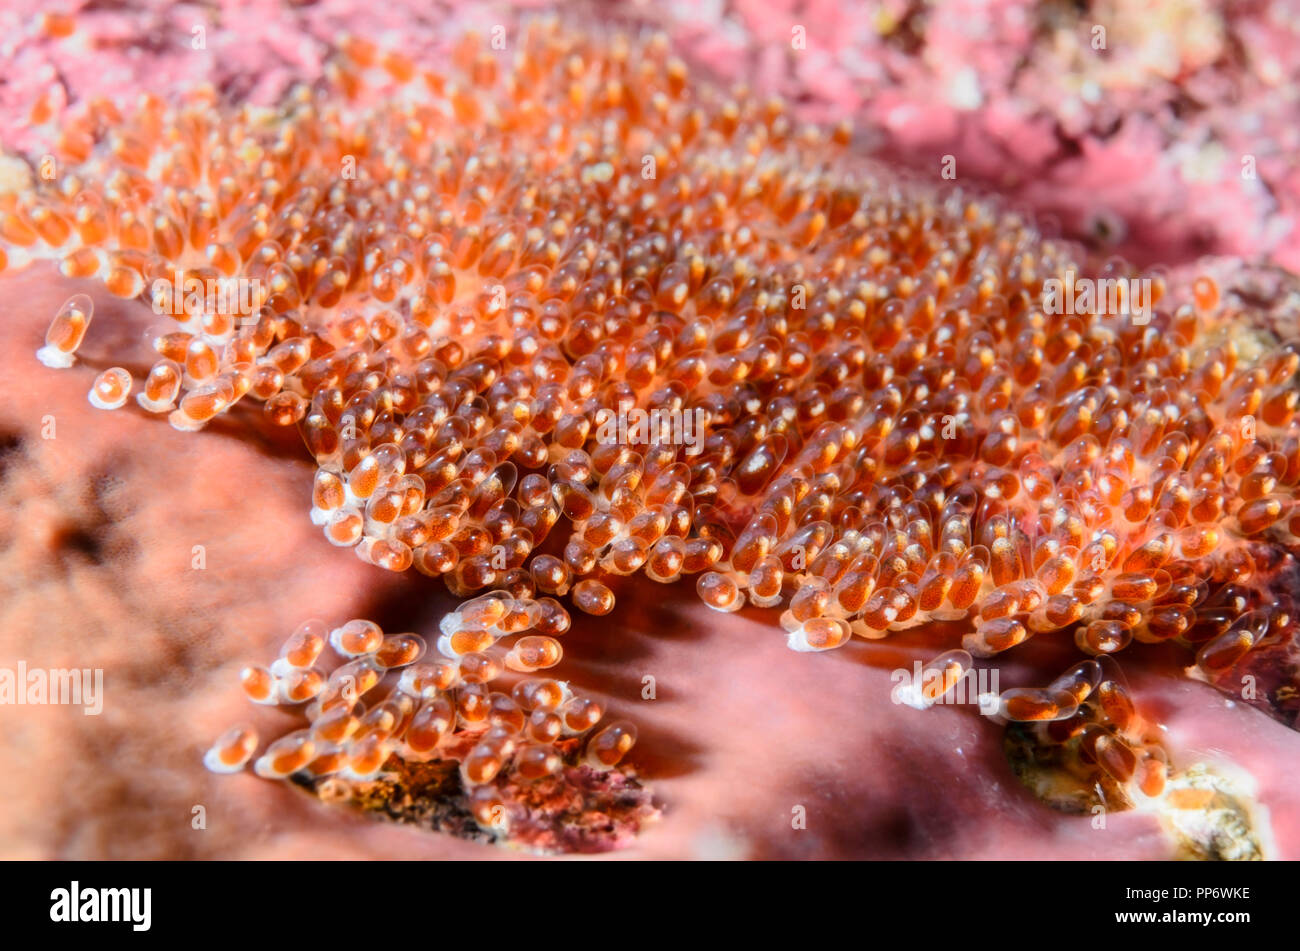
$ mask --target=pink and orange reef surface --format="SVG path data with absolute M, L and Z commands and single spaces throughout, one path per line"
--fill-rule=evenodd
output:
M 945 643 L 900 700 L 923 709 L 945 702 L 1032 640 L 1073 643 L 1077 660 L 1052 681 L 965 697 L 1006 726 L 1005 751 L 1022 783 L 1064 812 L 1140 808 L 1160 813 L 1186 855 L 1243 858 L 1268 854 L 1267 832 L 1241 779 L 1180 758 L 1124 679 L 1124 658 L 1151 648 L 1181 651 L 1187 672 L 1293 725 L 1297 699 L 1294 616 L 1300 441 L 1294 313 L 1282 300 L 1254 301 L 1205 275 L 1152 275 L 1114 259 L 1102 266 L 1003 203 L 937 187 L 863 157 L 850 124 L 807 125 L 781 99 L 694 76 L 664 33 L 582 33 L 552 19 L 462 34 L 440 61 L 348 36 L 309 83 L 288 84 L 261 106 L 197 85 L 123 105 L 99 98 L 61 116 L 52 173 L 11 160 L 0 204 L 0 258 L 10 270 L 54 262 L 66 279 L 99 281 L 112 295 L 151 306 L 159 321 L 122 364 L 153 350 L 147 373 L 105 368 L 88 394 L 97 409 L 140 408 L 191 432 L 222 418 L 299 430 L 316 467 L 309 516 L 327 540 L 379 569 L 438 577 L 461 602 L 432 632 L 385 632 L 371 620 L 305 621 L 270 662 L 240 675 L 249 700 L 290 710 L 298 724 L 266 746 L 247 724 L 218 737 L 204 761 L 216 772 L 253 771 L 393 819 L 545 851 L 599 851 L 625 842 L 660 809 L 635 771 L 637 728 L 559 679 L 570 608 L 617 622 L 616 594 L 627 575 L 693 587 L 711 610 L 762 609 L 796 652 L 827 652 L 925 627 Z M 49 367 L 73 366 L 82 340 L 100 330 L 91 296 L 74 294 L 55 315 L 39 357 Z M 57 40 L 77 36 L 78 19 L 50 18 L 44 29 Z

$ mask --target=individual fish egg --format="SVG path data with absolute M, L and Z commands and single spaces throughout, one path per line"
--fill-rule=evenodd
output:
M 250 726 L 236 726 L 222 734 L 204 756 L 204 766 L 215 773 L 233 773 L 242 770 L 254 754 L 258 741 L 257 734 Z
M 52 368 L 68 368 L 75 362 L 75 353 L 81 344 L 93 317 L 94 309 L 93 301 L 87 294 L 77 294 L 67 299 L 56 313 L 46 334 L 45 345 L 37 351 L 37 358 L 46 366 Z
M 108 410 L 118 409 L 126 403 L 132 387 L 132 379 L 128 371 L 120 367 L 111 367 L 97 376 L 88 394 L 88 400 L 96 408 Z
M 254 763 L 254 771 L 261 777 L 271 779 L 283 779 L 305 768 L 315 756 L 317 745 L 308 731 L 304 730 L 290 734 L 271 744 L 263 755 Z
M 329 642 L 332 648 L 342 656 L 349 658 L 360 657 L 376 653 L 384 643 L 383 630 L 376 623 L 363 619 L 354 619 L 332 630 L 329 635 Z
M 598 770 L 608 770 L 616 766 L 631 749 L 636 742 L 637 728 L 628 721 L 622 720 L 608 724 L 592 737 L 587 743 L 585 761 L 591 767 Z

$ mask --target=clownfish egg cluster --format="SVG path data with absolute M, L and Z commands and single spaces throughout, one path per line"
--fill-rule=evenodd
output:
M 466 790 L 502 779 L 524 784 L 562 775 L 577 750 L 579 762 L 600 772 L 615 768 L 636 742 L 636 727 L 622 720 L 601 727 L 605 707 L 595 699 L 576 695 L 565 682 L 541 677 L 516 678 L 508 692 L 496 683 L 507 669 L 530 674 L 559 661 L 559 642 L 547 635 L 532 634 L 536 603 L 503 595 L 475 599 L 442 619 L 438 653 L 430 654 L 422 637 L 412 633 L 385 634 L 374 622 L 356 618 L 330 630 L 321 620 L 307 620 L 288 637 L 272 665 L 245 667 L 239 678 L 251 702 L 299 710 L 307 725 L 273 741 L 252 764 L 257 775 L 271 779 L 297 778 L 319 787 L 328 780 L 330 800 L 351 799 L 357 786 L 380 777 L 391 756 L 412 764 L 438 759 L 456 761 Z M 215 772 L 236 772 L 252 760 L 259 739 L 251 728 L 239 725 L 221 735 L 205 755 L 204 763 Z M 522 634 L 507 651 L 496 640 Z
M 309 515 L 328 541 L 381 568 L 439 577 L 465 604 L 443 621 L 432 662 L 413 634 L 391 642 L 369 621 L 302 635 L 293 657 L 326 643 L 348 661 L 330 675 L 293 661 L 245 671 L 244 688 L 256 703 L 309 702 L 314 726 L 276 742 L 257 762 L 262 775 L 374 776 L 389 755 L 431 756 L 460 731 L 483 734 L 462 762 L 467 783 L 507 768 L 548 771 L 557 762 L 543 746 L 573 729 L 568 700 L 528 706 L 490 692 L 496 676 L 553 667 L 569 617 L 558 598 L 597 618 L 614 609 L 613 579 L 640 571 L 665 584 L 690 576 L 707 607 L 729 613 L 747 604 L 774 610 L 793 650 L 826 651 L 937 620 L 965 622 L 961 651 L 987 659 L 1035 637 L 1064 635 L 1088 656 L 1115 655 L 1133 642 L 1181 644 L 1208 677 L 1222 676 L 1262 643 L 1292 636 L 1292 621 L 1267 584 L 1276 545 L 1300 539 L 1297 346 L 1245 354 L 1223 330 L 1243 316 L 1207 277 L 1179 304 L 1159 277 L 1144 308 L 1081 315 L 1047 305 L 1046 282 L 1083 269 L 1071 251 L 995 205 L 904 183 L 848 151 L 849 130 L 799 128 L 782 102 L 693 83 L 663 37 L 591 39 L 538 20 L 504 54 L 471 33 L 435 68 L 350 39 L 319 89 L 298 88 L 272 115 L 222 102 L 208 89 L 172 105 L 146 94 L 129 117 L 92 111 L 61 147 L 70 174 L 0 208 L 0 239 L 18 260 L 57 259 L 66 275 L 97 278 L 116 296 L 146 297 L 173 322 L 150 337 L 157 357 L 136 402 L 186 431 L 257 404 L 269 424 L 298 427 L 316 466 Z M 49 366 L 69 366 L 91 320 L 90 298 L 77 294 L 56 315 L 39 356 Z M 1102 701 L 1062 699 L 1059 686 L 1006 698 L 1004 716 L 1069 723 Z M 179 292 L 178 278 L 209 287 L 251 286 L 248 312 L 235 314 Z M 594 741 L 586 763 L 613 763 L 634 735 L 623 727 Z M 116 370 L 96 382 L 97 405 L 120 405 L 131 387 Z M 391 698 L 363 712 L 359 701 L 393 670 L 405 670 Z M 1089 746 L 1098 760 L 1126 759 L 1122 728 Z M 681 426 L 612 426 L 633 411 Z M 1115 261 L 1100 276 L 1123 282 L 1130 270 Z
M 1165 792 L 1169 773 L 1169 761 L 1159 728 L 1138 713 L 1122 673 L 1109 657 L 1078 662 L 1045 688 L 1014 688 L 1001 693 L 998 710 L 1004 718 L 1031 726 L 1039 759 L 1062 766 L 1076 777 L 1081 788 L 1092 790 L 1108 785 L 1134 800 L 1157 799 Z

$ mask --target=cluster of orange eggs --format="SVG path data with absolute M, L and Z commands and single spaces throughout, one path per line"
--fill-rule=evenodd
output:
M 319 717 L 259 759 L 267 776 L 317 768 L 319 730 L 350 732 L 347 749 L 329 743 L 331 772 L 366 777 L 388 754 L 423 755 L 423 732 L 486 731 L 463 764 L 551 768 L 544 748 L 516 740 L 538 714 L 564 719 L 558 686 L 544 703 L 487 692 L 475 671 L 550 667 L 569 617 L 557 597 L 599 616 L 615 606 L 609 578 L 639 571 L 666 583 L 690 574 L 709 608 L 776 607 L 792 649 L 822 651 L 936 620 L 969 622 L 956 666 L 1061 632 L 1089 656 L 1112 655 L 1135 641 L 1185 643 L 1209 677 L 1227 671 L 1267 636 L 1289 634 L 1291 621 L 1256 582 L 1262 543 L 1295 540 L 1300 462 L 1295 347 L 1245 351 L 1222 331 L 1232 316 L 1208 279 L 1177 307 L 1159 280 L 1144 313 L 1056 313 L 1044 303 L 1044 282 L 1081 267 L 1071 251 L 995 205 L 904 183 L 848 151 L 849 131 L 799 128 L 782 103 L 693 83 L 663 38 L 583 37 L 541 20 L 516 37 L 464 37 L 443 68 L 347 39 L 323 89 L 300 88 L 276 111 L 228 105 L 206 91 L 171 106 L 150 95 L 124 120 L 85 131 L 95 147 L 67 150 L 74 171 L 0 209 L 9 262 L 54 257 L 67 277 L 100 279 L 117 296 L 147 299 L 172 321 L 151 338 L 158 355 L 137 402 L 187 430 L 254 403 L 274 425 L 298 425 L 317 466 L 310 515 L 329 541 L 380 567 L 444 578 L 451 592 L 504 612 L 501 629 L 471 626 L 441 640 L 439 667 L 461 678 L 433 697 L 401 690 L 366 713 L 351 713 L 336 681 L 308 666 L 252 675 L 252 693 L 316 705 Z M 1086 663 L 1035 698 L 1009 691 L 999 710 L 1010 719 L 1045 722 L 1125 780 L 1155 771 L 1127 745 L 1118 689 Z M 68 366 L 91 318 L 90 299 L 79 294 L 56 316 L 41 359 Z M 252 287 L 247 314 L 184 297 L 190 280 L 205 288 Z M 132 379 L 116 367 L 94 382 L 95 406 L 124 405 Z M 218 744 L 221 763 L 244 762 L 253 752 L 244 733 Z M 603 425 L 629 408 L 668 423 L 647 428 Z M 624 727 L 594 737 L 589 756 L 632 742 Z M 1096 729 L 1082 722 L 1089 694 L 1101 697 Z M 695 442 L 675 421 L 702 419 Z

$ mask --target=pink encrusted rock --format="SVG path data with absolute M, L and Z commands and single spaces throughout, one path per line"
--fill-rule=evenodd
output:
M 1300 132 L 1292 120 L 1300 99 L 1299 68 L 1289 53 L 1300 40 L 1300 29 L 1283 3 L 1157 3 L 1136 8 L 1101 2 L 1086 14 L 1024 0 L 927 5 L 899 0 L 876 5 L 830 0 L 801 5 L 744 0 L 733 4 L 654 5 L 625 0 L 600 6 L 600 14 L 615 22 L 664 28 L 685 56 L 719 76 L 794 100 L 804 118 L 830 122 L 850 115 L 881 153 L 937 175 L 942 155 L 956 156 L 959 182 L 995 188 L 1058 220 L 1064 233 L 1145 263 L 1185 261 L 1206 253 L 1237 254 L 1300 269 L 1300 167 Z M 305 7 L 267 2 L 105 8 L 87 1 L 67 5 L 77 28 L 66 39 L 47 35 L 38 0 L 21 0 L 0 11 L 7 84 L 0 86 L 0 139 L 6 150 L 35 158 L 49 150 L 57 136 L 57 114 L 101 95 L 127 100 L 139 89 L 161 92 L 204 79 L 225 95 L 254 104 L 271 104 L 294 82 L 318 79 L 340 33 L 350 30 L 383 44 L 400 40 L 407 52 L 432 54 L 458 24 L 482 30 L 540 9 L 538 2 L 437 4 L 400 0 L 356 17 L 356 0 L 330 0 Z M 30 115 L 38 103 L 52 118 L 33 125 Z M 1241 176 L 1245 158 L 1253 157 L 1255 178 Z M 1095 49 L 1098 28 L 1105 28 L 1105 49 Z

